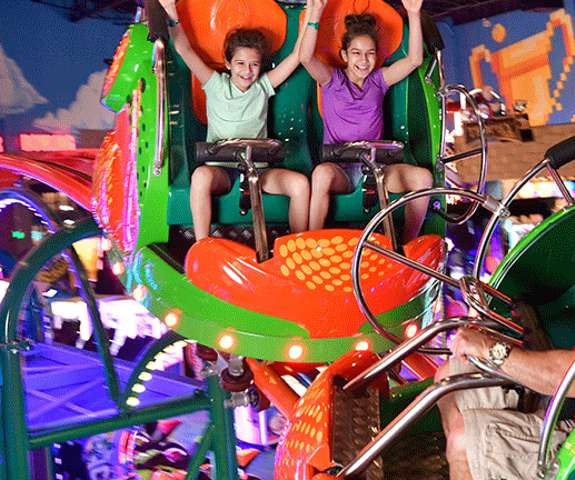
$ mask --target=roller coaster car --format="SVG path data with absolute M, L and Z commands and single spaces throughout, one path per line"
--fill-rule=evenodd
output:
M 381 179 L 381 162 L 402 161 L 430 168 L 437 184 L 443 184 L 442 168 L 435 168 L 441 141 L 440 103 L 436 97 L 439 81 L 438 68 L 431 74 L 432 55 L 427 55 L 421 68 L 390 89 L 385 102 L 387 142 L 353 145 L 331 152 L 332 159 L 364 162 L 366 174 L 352 194 L 332 196 L 330 229 L 280 236 L 270 250 L 267 244 L 267 229 L 286 228 L 288 197 L 260 193 L 255 162 L 265 161 L 309 174 L 318 158 L 323 133 L 316 85 L 302 67 L 279 88 L 269 107 L 269 131 L 274 140 L 252 141 L 226 141 L 210 145 L 202 144 L 206 134 L 205 99 L 200 85 L 162 34 L 151 32 L 145 23 L 130 25 L 117 50 L 104 84 L 102 102 L 117 113 L 115 129 L 108 135 L 98 155 L 94 179 L 93 213 L 118 246 L 118 271 L 124 271 L 123 280 L 130 291 L 144 284 L 145 305 L 185 336 L 221 350 L 260 359 L 317 362 L 331 361 L 353 348 L 387 349 L 390 342 L 373 332 L 355 304 L 350 279 L 351 257 L 360 232 L 351 227 L 365 223 L 383 204 L 377 201 Z M 293 49 L 304 5 L 269 1 L 208 0 L 200 2 L 178 1 L 179 16 L 188 38 L 211 67 L 223 68 L 222 47 L 225 33 L 237 26 L 261 28 L 269 38 L 277 62 Z M 425 275 L 373 253 L 362 261 L 360 276 L 380 322 L 401 339 L 406 323 L 430 320 L 437 283 Z M 241 243 L 242 233 L 228 238 L 210 238 L 191 245 L 190 175 L 204 161 L 236 163 L 243 173 L 228 193 L 213 199 L 213 218 L 216 226 L 242 227 L 254 220 L 256 250 Z M 357 5 L 354 0 L 335 0 L 328 5 L 319 32 L 319 47 L 330 63 L 338 62 L 338 46 L 344 15 L 357 9 L 373 11 L 383 26 L 380 40 L 381 58 L 391 62 L 407 54 L 407 28 L 398 13 L 382 1 L 368 0 Z M 432 267 L 440 267 L 443 260 L 444 219 L 430 210 L 422 236 L 405 246 L 405 254 Z M 374 240 L 389 248 L 389 237 L 375 233 Z M 260 197 L 265 215 L 260 217 Z M 153 45 L 147 37 L 158 37 Z
M 485 329 L 495 336 L 528 349 L 573 348 L 575 336 L 569 311 L 573 308 L 575 280 L 572 273 L 575 263 L 570 240 L 575 227 L 575 202 L 556 170 L 575 159 L 575 136 L 549 149 L 543 161 L 531 169 L 500 202 L 470 191 L 438 188 L 427 191 L 427 195 L 458 195 L 470 199 L 493 213 L 482 236 L 474 266 L 474 275 L 456 281 L 446 276 L 441 279 L 460 290 L 467 304 L 475 313 L 473 317 L 448 318 L 431 324 L 393 349 L 382 358 L 367 352 L 350 352 L 331 364 L 315 381 L 297 402 L 278 446 L 274 478 L 278 480 L 292 478 L 321 480 L 353 478 L 393 478 L 449 478 L 445 455 L 445 441 L 435 405 L 441 397 L 458 390 L 496 386 L 517 386 L 518 382 L 484 359 L 468 357 L 469 361 L 478 368 L 477 372 L 451 376 L 434 385 L 429 381 L 417 382 L 389 389 L 386 385 L 388 370 L 439 334 L 466 326 Z M 547 218 L 515 246 L 503 260 L 487 285 L 478 279 L 489 243 L 499 220 L 509 216 L 508 206 L 524 185 L 544 171 L 552 177 L 565 200 L 566 207 Z M 533 471 L 533 478 L 569 479 L 575 474 L 574 430 L 554 457 L 550 451 L 549 442 L 565 398 L 575 378 L 575 363 L 569 367 L 549 404 L 542 429 L 537 471 Z M 401 203 L 417 197 L 411 192 L 378 214 L 371 223 L 380 222 Z M 360 241 L 360 248 L 369 232 L 369 225 Z

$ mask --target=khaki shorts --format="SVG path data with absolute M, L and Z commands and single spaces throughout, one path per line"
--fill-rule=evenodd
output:
M 473 480 L 520 480 L 535 478 L 539 443 L 544 411 L 528 414 L 512 410 L 518 405 L 518 393 L 512 390 L 506 390 L 499 387 L 470 390 L 455 393 L 457 405 L 464 419 L 467 457 Z M 559 421 L 557 429 L 552 438 L 552 448 L 555 453 L 575 425 L 574 421 Z M 452 360 L 449 364 L 449 373 L 452 374 L 476 371 L 475 368 Z

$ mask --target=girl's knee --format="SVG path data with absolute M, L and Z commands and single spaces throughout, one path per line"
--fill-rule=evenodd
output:
M 319 165 L 313 170 L 311 180 L 312 190 L 316 191 L 320 190 L 325 191 L 330 191 L 332 186 L 336 181 L 342 174 L 337 166 L 329 163 Z
M 210 186 L 214 179 L 214 173 L 210 167 L 204 166 L 200 166 L 195 169 L 191 177 L 191 188 L 196 189 L 200 188 L 209 189 Z
M 304 175 L 296 172 L 290 182 L 291 186 L 290 190 L 291 192 L 290 196 L 303 197 L 309 197 L 310 193 L 310 184 L 308 180 Z

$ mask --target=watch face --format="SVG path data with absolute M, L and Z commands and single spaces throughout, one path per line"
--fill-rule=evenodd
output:
M 507 354 L 507 346 L 501 343 L 497 343 L 491 348 L 492 355 L 495 360 L 502 360 L 506 358 Z

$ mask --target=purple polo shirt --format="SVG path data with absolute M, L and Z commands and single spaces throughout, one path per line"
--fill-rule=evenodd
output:
M 322 87 L 322 104 L 324 128 L 324 143 L 329 144 L 365 140 L 381 140 L 383 131 L 383 100 L 388 87 L 379 68 L 375 69 L 365 80 L 362 88 L 350 81 L 343 70 L 334 67 L 330 81 Z

